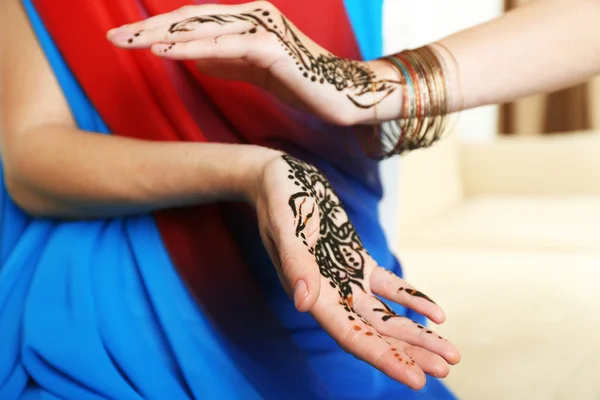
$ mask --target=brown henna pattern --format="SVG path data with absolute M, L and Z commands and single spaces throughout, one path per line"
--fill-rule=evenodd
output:
M 382 319 L 384 322 L 389 320 L 389 319 L 393 318 L 402 317 L 396 313 L 385 303 L 378 299 L 379 302 L 381 303 L 383 308 L 374 308 L 373 311 L 376 312 L 383 313 Z
M 285 154 L 283 158 L 289 166 L 288 177 L 298 187 L 298 191 L 290 196 L 288 204 L 292 210 L 294 217 L 295 234 L 314 256 L 319 267 L 321 275 L 328 279 L 331 287 L 338 290 L 340 298 L 339 304 L 344 308 L 350 321 L 359 320 L 370 328 L 371 324 L 353 309 L 353 295 L 356 290 L 364 291 L 363 283 L 365 262 L 363 245 L 354 227 L 348 217 L 339 199 L 331 187 L 328 180 L 317 168 Z M 309 246 L 305 232 L 308 224 L 318 208 L 320 216 L 319 236 L 315 245 Z M 402 317 L 394 312 L 386 303 L 378 299 L 381 304 L 381 308 L 373 308 L 374 312 L 383 313 L 382 318 L 384 322 L 394 318 Z M 358 331 L 362 329 L 359 325 L 354 325 L 353 329 Z M 364 335 L 373 336 L 373 332 L 369 330 Z M 417 325 L 420 330 L 425 328 L 421 325 Z
M 288 177 L 298 188 L 298 192 L 291 195 L 288 202 L 294 216 L 295 233 L 315 258 L 320 270 L 321 275 L 328 279 L 331 286 L 337 290 L 347 311 L 357 316 L 353 309 L 353 290 L 365 291 L 363 285 L 365 264 L 364 247 L 354 227 L 348 217 L 339 199 L 330 186 L 329 182 L 321 172 L 313 166 L 284 154 L 283 158 L 289 166 Z M 305 231 L 308 223 L 315 214 L 317 207 L 320 215 L 319 236 L 315 245 L 309 247 Z
M 348 320 L 355 322 L 351 329 L 362 332 L 369 337 L 376 336 L 392 345 L 379 334 L 373 331 L 370 323 L 353 309 L 353 297 L 356 290 L 364 291 L 363 283 L 365 262 L 363 245 L 355 229 L 343 208 L 341 202 L 331 187 L 328 180 L 317 168 L 285 154 L 282 158 L 288 163 L 288 178 L 298 187 L 298 191 L 290 196 L 288 204 L 292 210 L 294 217 L 295 234 L 308 249 L 315 258 L 322 276 L 328 279 L 331 287 L 338 290 L 340 298 L 339 304 L 348 314 Z M 308 243 L 305 231 L 308 224 L 318 210 L 320 215 L 319 236 L 315 245 L 311 247 Z M 386 304 L 378 298 L 383 308 L 373 311 L 385 313 L 382 319 L 386 321 L 395 317 L 400 317 Z M 411 366 L 415 363 L 409 356 L 407 361 L 398 355 L 396 358 L 407 365 Z M 360 320 L 366 327 L 364 328 L 357 324 Z M 397 352 L 394 347 L 392 351 Z
M 315 54 L 307 48 L 284 16 L 280 14 L 281 27 L 276 24 L 270 11 L 257 9 L 252 12 L 237 14 L 223 14 L 192 17 L 172 24 L 167 31 L 171 34 L 193 31 L 197 25 L 209 23 L 221 25 L 239 22 L 250 23 L 253 27 L 239 34 L 255 34 L 261 29 L 276 36 L 278 40 L 289 56 L 294 59 L 300 73 L 312 82 L 323 84 L 327 83 L 333 86 L 340 92 L 345 92 L 346 96 L 356 107 L 366 109 L 373 107 L 390 95 L 399 87 L 400 82 L 391 80 L 379 79 L 366 67 L 359 62 L 337 57 L 330 53 L 322 54 Z M 370 97 L 370 100 L 364 100 L 364 96 L 374 92 L 377 98 Z
M 410 295 L 416 297 L 422 298 L 434 304 L 436 304 L 432 299 L 423 293 L 417 290 L 406 288 L 401 287 L 397 290 L 402 291 L 404 291 Z

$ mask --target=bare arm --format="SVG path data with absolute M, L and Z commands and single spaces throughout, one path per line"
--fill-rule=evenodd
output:
M 146 20 L 111 30 L 107 36 L 116 46 L 124 48 L 150 48 L 159 57 L 196 60 L 203 72 L 230 79 L 245 80 L 262 86 L 290 104 L 310 110 L 330 123 L 348 125 L 372 122 L 376 103 L 377 120 L 381 121 L 396 119 L 402 116 L 402 90 L 388 90 L 398 86 L 398 75 L 389 65 L 379 60 L 370 62 L 370 69 L 376 72 L 378 86 L 369 87 L 371 72 L 363 64 L 334 55 L 301 32 L 275 7 L 266 1 L 230 6 L 192 6 L 161 15 L 150 22 Z M 460 97 L 464 97 L 463 108 L 506 102 L 524 96 L 563 88 L 588 79 L 600 71 L 600 0 L 541 0 L 514 10 L 494 20 L 444 38 L 440 42 L 455 55 L 456 64 L 447 53 L 445 59 L 449 67 L 451 99 L 456 99 L 449 108 L 456 110 L 460 105 Z M 285 32 L 275 29 L 276 24 L 286 25 Z M 252 31 L 249 36 L 230 33 Z M 253 30 L 257 20 L 262 27 Z M 192 18 L 201 14 L 208 18 Z M 143 29 L 143 35 L 133 36 Z M 374 97 L 368 94 L 374 89 Z M 168 46 L 165 42 L 177 44 Z
M 462 95 L 464 109 L 511 101 L 520 97 L 562 89 L 589 79 L 600 72 L 600 0 L 541 0 L 513 10 L 496 19 L 454 34 L 439 41 L 451 51 L 456 59 L 456 63 L 444 52 L 452 79 L 450 91 L 455 99 Z M 381 103 L 383 116 L 399 109 L 399 98 Z M 387 67 L 378 63 L 377 67 L 384 76 L 394 77 Z M 454 111 L 460 106 L 457 100 L 453 105 Z M 395 117 L 400 117 L 397 110 Z
M 241 199 L 252 195 L 254 180 L 262 166 L 278 153 L 254 146 L 194 143 L 159 143 L 78 131 L 61 91 L 27 21 L 25 14 L 17 1 L 9 1 L 2 4 L 2 34 L 4 62 L 2 73 L 2 101 L 1 156 L 5 171 L 5 182 L 14 200 L 28 212 L 39 215 L 73 218 L 111 216 L 145 211 L 160 208 L 229 199 Z

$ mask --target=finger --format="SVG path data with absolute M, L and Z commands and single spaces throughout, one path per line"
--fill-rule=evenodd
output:
M 427 317 L 435 323 L 440 324 L 444 322 L 446 318 L 444 311 L 430 298 L 410 285 L 405 281 L 390 271 L 380 267 L 376 267 L 373 271 L 370 277 L 370 287 L 372 292 L 388 300 L 395 302 L 413 310 Z
M 421 389 L 425 384 L 425 374 L 421 369 L 408 355 L 389 343 L 370 326 L 364 323 L 358 315 L 346 312 L 342 306 L 331 302 L 319 301 L 313 310 L 313 314 L 322 326 L 343 349 L 376 368 L 392 378 L 416 390 Z M 327 287 L 327 291 L 334 290 Z
M 260 28 L 268 30 L 277 30 L 277 23 L 274 18 L 278 13 L 271 5 L 260 3 L 250 3 L 241 5 L 210 5 L 185 7 L 175 12 L 151 18 L 132 25 L 127 25 L 107 32 L 107 38 L 119 47 L 141 48 L 157 42 L 176 42 L 192 40 L 199 35 L 210 35 L 212 31 L 222 35 L 231 32 L 255 32 Z
M 134 35 L 141 32 L 161 26 L 169 26 L 175 23 L 185 20 L 189 18 L 203 15 L 235 13 L 243 12 L 249 10 L 249 3 L 242 6 L 238 5 L 229 5 L 208 4 L 204 5 L 191 5 L 185 6 L 167 13 L 161 14 L 129 24 L 124 25 L 112 29 L 107 32 L 107 37 L 110 41 L 118 34 L 127 34 Z
M 404 352 L 414 359 L 417 364 L 421 367 L 426 374 L 438 378 L 443 378 L 447 377 L 450 371 L 450 366 L 442 357 L 422 348 L 414 346 L 409 346 L 404 348 Z
M 276 247 L 281 261 L 281 270 L 292 290 L 296 308 L 300 311 L 309 311 L 315 304 L 319 296 L 321 284 L 321 273 L 315 257 L 319 228 L 319 209 L 313 198 L 301 195 L 296 198 L 290 199 L 289 203 L 294 202 L 295 213 L 288 207 L 278 215 L 270 216 L 274 232 L 271 236 Z
M 356 297 L 354 301 L 354 309 L 358 313 L 370 323 L 381 335 L 393 337 L 408 343 L 412 345 L 420 347 L 441 356 L 450 364 L 457 364 L 460 360 L 460 354 L 454 345 L 450 342 L 444 339 L 432 330 L 409 319 L 396 314 L 388 305 L 372 295 L 365 294 Z
M 439 378 L 445 378 L 449 373 L 450 369 L 448 363 L 441 357 L 427 350 L 407 344 L 407 343 L 391 337 L 384 337 L 384 339 L 392 345 L 395 352 L 394 355 L 400 362 L 409 363 L 411 359 L 427 374 Z M 408 359 L 402 358 L 402 353 L 408 355 Z
M 244 59 L 260 68 L 267 68 L 277 59 L 277 55 L 268 44 L 273 37 L 267 34 L 256 33 L 258 34 L 247 36 L 242 36 L 237 34 L 214 37 L 182 43 L 160 44 L 153 45 L 151 49 L 154 54 L 160 56 L 178 60 L 219 59 Z
M 118 46 L 130 48 L 146 48 L 158 43 L 178 43 L 207 38 L 212 38 L 228 34 L 241 34 L 247 32 L 255 32 L 258 30 L 256 21 L 251 18 L 238 15 L 222 14 L 210 15 L 190 17 L 171 24 L 161 25 L 151 28 L 147 28 L 140 32 L 134 34 L 133 39 L 128 39 L 124 37 L 115 37 L 114 43 Z

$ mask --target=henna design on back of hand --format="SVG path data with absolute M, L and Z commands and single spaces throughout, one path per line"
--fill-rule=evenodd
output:
M 370 69 L 359 62 L 338 57 L 330 53 L 316 55 L 308 49 L 289 22 L 283 15 L 279 14 L 283 30 L 276 24 L 270 12 L 262 9 L 257 9 L 252 12 L 237 14 L 221 14 L 191 17 L 172 24 L 167 31 L 171 34 L 194 31 L 196 25 L 211 23 L 222 25 L 238 22 L 250 23 L 253 27 L 240 34 L 254 34 L 260 28 L 276 36 L 290 57 L 294 59 L 301 75 L 312 82 L 327 83 L 335 87 L 338 92 L 346 92 L 346 96 L 356 107 L 366 109 L 374 107 L 390 95 L 400 86 L 401 82 L 383 79 L 377 79 Z M 374 93 L 378 96 L 364 101 L 361 96 Z

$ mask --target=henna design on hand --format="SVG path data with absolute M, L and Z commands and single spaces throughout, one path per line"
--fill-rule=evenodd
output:
M 299 188 L 298 192 L 290 196 L 289 204 L 294 216 L 295 233 L 314 256 L 319 267 L 321 275 L 328 279 L 331 286 L 337 289 L 342 301 L 348 312 L 353 312 L 352 307 L 353 290 L 358 289 L 364 291 L 363 285 L 365 261 L 363 253 L 364 247 L 355 229 L 343 208 L 339 199 L 334 192 L 325 176 L 315 167 L 284 154 L 283 158 L 289 166 L 288 177 Z M 309 248 L 305 231 L 308 223 L 315 213 L 315 206 L 319 209 L 320 217 L 319 236 L 315 245 Z
M 400 86 L 402 82 L 384 79 L 377 79 L 375 75 L 370 69 L 359 62 L 337 57 L 330 53 L 316 55 L 307 48 L 285 17 L 280 14 L 283 30 L 280 29 L 273 19 L 270 12 L 261 9 L 257 9 L 252 12 L 237 14 L 223 14 L 192 17 L 173 23 L 167 31 L 171 34 L 194 31 L 196 25 L 210 23 L 221 25 L 239 22 L 251 23 L 252 28 L 239 34 L 254 34 L 261 28 L 270 33 L 275 35 L 290 57 L 294 59 L 299 70 L 303 76 L 312 82 L 327 83 L 335 87 L 337 91 L 346 93 L 346 97 L 357 107 L 365 109 L 372 108 L 389 96 Z M 363 100 L 362 96 L 374 93 L 378 96 L 369 100 Z
M 392 318 L 401 317 L 401 316 L 396 313 L 391 307 L 382 301 L 378 299 L 377 300 L 382 304 L 383 308 L 374 308 L 373 311 L 383 313 L 382 319 L 384 322 L 387 321 Z
M 338 290 L 340 298 L 339 304 L 349 313 L 348 318 L 351 322 L 358 319 L 370 327 L 372 325 L 353 309 L 353 297 L 355 290 L 365 291 L 363 286 L 365 262 L 365 249 L 354 227 L 348 217 L 339 199 L 333 190 L 328 180 L 318 169 L 313 166 L 287 155 L 281 156 L 289 166 L 288 177 L 298 187 L 299 191 L 291 195 L 288 203 L 294 215 L 295 236 L 300 238 L 309 251 L 315 258 L 322 276 L 329 279 L 330 286 Z M 315 214 L 317 207 L 320 215 L 319 236 L 314 246 L 310 247 L 307 240 L 306 231 L 308 223 Z M 383 308 L 374 308 L 373 311 L 383 313 L 382 320 L 387 321 L 393 318 L 401 317 L 389 305 L 378 299 Z M 354 325 L 353 329 L 358 331 L 362 329 L 359 325 Z M 366 336 L 373 336 L 373 332 L 367 331 Z M 417 324 L 420 329 L 425 329 L 422 325 Z M 410 289 L 414 292 L 421 293 Z
M 404 291 L 410 295 L 416 297 L 422 298 L 434 304 L 436 304 L 432 299 L 423 293 L 417 290 L 406 288 L 401 287 L 397 290 L 402 291 Z
M 353 309 L 354 294 L 356 290 L 365 291 L 363 286 L 365 263 L 365 250 L 355 229 L 342 206 L 341 202 L 331 187 L 326 177 L 315 167 L 287 155 L 281 156 L 289 166 L 288 177 L 298 187 L 299 191 L 291 195 L 288 202 L 294 216 L 295 236 L 300 238 L 309 251 L 315 258 L 322 276 L 328 279 L 331 287 L 338 290 L 340 298 L 339 304 L 348 314 L 348 321 L 360 321 L 368 327 L 373 327 L 370 323 Z M 317 207 L 320 215 L 318 237 L 315 245 L 311 247 L 308 243 L 306 229 L 310 220 L 315 214 Z M 368 329 L 363 333 L 367 336 L 376 336 L 383 340 L 381 335 Z M 363 329 L 360 325 L 352 325 L 355 332 Z

